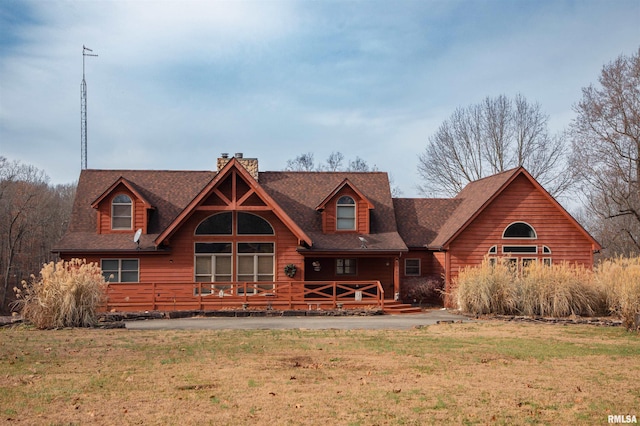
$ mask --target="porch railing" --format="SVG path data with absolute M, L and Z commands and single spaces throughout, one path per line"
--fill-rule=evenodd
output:
M 127 311 L 148 310 L 215 310 L 241 308 L 308 310 L 315 309 L 351 308 L 369 306 L 384 308 L 384 291 L 380 281 L 296 281 L 294 282 L 238 282 L 184 283 L 109 283 L 107 291 L 105 310 Z

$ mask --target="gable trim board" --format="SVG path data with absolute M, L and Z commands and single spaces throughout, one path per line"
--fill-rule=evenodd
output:
M 225 241 L 234 245 L 231 255 L 233 274 L 240 274 L 240 244 L 267 241 L 273 245 L 273 280 L 315 282 L 335 280 L 348 281 L 370 280 L 380 281 L 387 298 L 395 298 L 405 290 L 403 286 L 434 277 L 444 277 L 448 287 L 460 267 L 479 263 L 492 245 L 504 245 L 501 237 L 505 222 L 521 221 L 534 224 L 538 237 L 532 244 L 552 247 L 554 261 L 578 262 L 591 267 L 594 252 L 600 249 L 598 242 L 523 168 L 516 168 L 471 183 L 452 199 L 392 198 L 387 174 L 382 172 L 258 172 L 259 181 L 234 157 L 224 162 L 219 171 L 160 171 L 82 170 L 69 228 L 56 249 L 62 258 L 83 257 L 92 262 L 107 258 L 139 258 L 139 283 L 163 281 L 186 285 L 195 284 L 195 242 Z M 274 227 L 277 235 L 265 235 L 195 236 L 193 228 L 207 216 L 223 211 L 246 211 L 262 217 Z M 103 230 L 106 223 L 95 216 L 95 212 L 119 188 L 125 188 L 148 213 L 130 232 Z M 355 231 L 345 232 L 329 228 L 336 211 L 327 207 L 343 193 L 352 194 L 363 209 L 357 220 L 362 222 Z M 405 259 L 413 259 L 412 264 L 419 264 L 419 276 L 404 273 Z M 347 258 L 354 265 L 347 275 L 335 265 Z M 284 266 L 294 264 L 298 272 L 295 279 L 284 274 Z M 143 228 L 139 248 L 132 240 L 134 231 Z M 517 240 L 509 240 L 510 244 L 522 244 Z

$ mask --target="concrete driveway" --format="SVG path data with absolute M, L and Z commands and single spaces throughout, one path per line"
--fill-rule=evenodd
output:
M 206 317 L 171 319 L 158 319 L 126 322 L 126 328 L 132 330 L 175 330 L 182 329 L 186 330 L 209 329 L 221 330 L 226 329 L 242 330 L 251 329 L 308 329 L 312 330 L 325 329 L 378 329 L 401 330 L 446 322 L 469 322 L 474 320 L 464 316 L 454 314 L 446 310 L 437 310 L 416 314 L 364 316 L 300 316 L 264 317 Z

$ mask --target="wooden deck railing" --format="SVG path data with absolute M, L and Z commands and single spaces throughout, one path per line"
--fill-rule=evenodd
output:
M 109 283 L 107 291 L 105 310 L 126 311 L 149 310 L 214 310 L 239 308 L 282 309 L 332 309 L 338 307 L 350 308 L 366 306 L 377 306 L 384 309 L 384 291 L 379 281 L 321 281 L 299 281 L 295 282 L 226 282 L 206 283 Z

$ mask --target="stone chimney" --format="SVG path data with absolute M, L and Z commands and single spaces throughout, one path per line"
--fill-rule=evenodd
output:
M 249 173 L 257 182 L 258 180 L 258 158 L 244 158 L 243 153 L 235 153 L 233 158 L 235 158 Z M 217 160 L 217 170 L 218 172 L 231 160 L 228 153 L 222 153 L 220 157 Z

